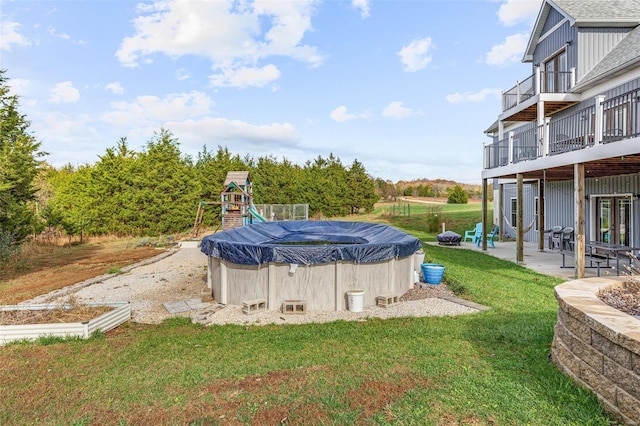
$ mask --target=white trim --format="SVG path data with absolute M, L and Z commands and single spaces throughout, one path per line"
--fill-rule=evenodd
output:
M 539 37 L 537 42 L 536 45 L 537 45 L 542 41 L 553 34 L 553 32 L 557 30 L 559 28 L 566 22 L 570 22 L 568 18 L 565 17 L 558 23 L 551 28 L 546 32 Z
M 554 52 L 549 55 L 543 60 L 541 60 L 540 66 L 542 71 L 544 71 L 543 66 L 545 64 L 551 59 L 558 55 L 563 51 L 565 52 L 564 53 L 568 55 L 567 51 L 567 47 L 565 43 L 561 47 Z M 569 71 L 568 69 L 564 72 Z M 568 58 L 567 56 L 567 60 L 568 62 Z

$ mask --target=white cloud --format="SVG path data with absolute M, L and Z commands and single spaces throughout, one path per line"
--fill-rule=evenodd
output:
M 107 90 L 114 94 L 122 94 L 124 93 L 124 89 L 120 83 L 118 82 L 113 82 L 111 83 L 110 83 L 105 86 L 105 90 Z
M 340 106 L 332 111 L 329 116 L 335 121 L 342 123 L 356 119 L 357 117 L 356 115 L 350 114 L 347 112 L 347 108 L 344 106 Z
M 176 71 L 176 79 L 180 81 L 186 80 L 190 78 L 191 76 L 187 69 L 181 68 Z
M 199 120 L 173 121 L 165 123 L 166 127 L 171 129 L 180 138 L 181 142 L 185 143 L 195 148 L 201 148 L 203 144 L 211 144 L 212 139 L 219 142 L 249 143 L 254 146 L 269 143 L 269 149 L 273 149 L 273 145 L 292 147 L 299 139 L 295 127 L 288 123 L 274 123 L 266 125 L 257 125 L 238 120 L 231 120 L 223 118 L 205 117 Z
M 53 103 L 74 103 L 78 101 L 80 97 L 80 92 L 73 85 L 71 81 L 67 81 L 56 84 L 51 91 L 51 95 L 49 101 Z
M 497 97 L 495 98 L 500 99 L 502 93 L 501 89 L 485 88 L 478 92 L 472 92 L 456 93 L 446 96 L 446 101 L 452 104 L 463 103 L 474 103 L 483 102 L 487 97 L 492 96 Z
M 48 32 L 51 36 L 63 39 L 64 40 L 69 40 L 71 39 L 69 35 L 65 33 L 61 33 L 56 30 L 56 29 L 52 27 L 48 27 Z
M 11 79 L 6 82 L 10 88 L 10 90 L 12 95 L 16 95 L 20 97 L 26 96 L 28 93 L 32 81 L 24 79 Z
M 116 55 L 124 66 L 133 67 L 159 53 L 175 58 L 186 55 L 194 55 L 209 58 L 214 72 L 213 80 L 244 87 L 256 84 L 264 85 L 267 77 L 274 78 L 273 65 L 262 65 L 261 61 L 272 56 L 282 56 L 292 58 L 312 66 L 319 66 L 325 60 L 315 47 L 302 44 L 305 33 L 312 30 L 311 20 L 317 0 L 278 1 L 230 2 L 215 1 L 211 2 L 170 0 L 160 1 L 138 8 L 139 16 L 134 19 L 135 34 L 123 39 Z M 246 70 L 262 70 L 257 77 L 255 72 L 246 72 Z
M 156 96 L 139 96 L 132 102 L 115 102 L 111 104 L 112 110 L 102 115 L 101 119 L 111 125 L 120 127 L 149 125 L 153 126 L 160 125 L 169 120 L 179 121 L 202 116 L 208 114 L 213 103 L 209 96 L 201 92 L 193 91 L 188 93 L 171 94 L 162 99 Z
M 404 106 L 402 102 L 394 101 L 384 108 L 382 115 L 386 117 L 398 118 L 404 118 L 409 116 L 414 115 L 414 111 L 411 109 Z
M 42 150 L 50 153 L 46 161 L 55 166 L 61 166 L 65 164 L 80 164 L 92 161 L 91 155 L 92 151 L 97 155 L 101 149 L 100 142 L 104 136 L 92 126 L 92 118 L 86 114 L 74 115 L 65 114 L 57 111 L 44 114 L 37 114 L 32 123 L 35 134 L 43 136 Z
M 498 11 L 498 17 L 501 23 L 505 26 L 512 26 L 523 22 L 529 24 L 531 24 L 535 19 L 541 6 L 541 0 L 506 0 L 500 7 Z
M 15 22 L 0 22 L 0 50 L 4 50 L 11 51 L 13 46 L 27 46 L 31 44 L 25 37 L 21 35 L 18 31 L 22 24 Z
M 366 111 L 357 114 L 349 113 L 346 106 L 339 106 L 330 113 L 330 118 L 337 122 L 342 123 L 353 120 L 358 119 L 367 119 L 370 117 L 370 113 Z
M 492 47 L 491 51 L 486 54 L 486 63 L 490 65 L 506 65 L 519 62 L 524 54 L 529 38 L 529 33 L 520 33 L 506 37 L 504 41 L 500 44 Z
M 242 67 L 234 69 L 225 70 L 221 73 L 210 76 L 210 81 L 212 86 L 223 87 L 230 87 L 245 88 L 250 86 L 257 87 L 262 87 L 280 78 L 281 73 L 276 66 L 270 64 L 260 68 L 254 68 Z
M 370 15 L 370 0 L 352 0 L 352 6 L 357 9 L 359 9 L 361 14 L 361 18 L 368 18 Z
M 403 65 L 403 69 L 408 72 L 414 72 L 425 68 L 430 63 L 432 59 L 429 53 L 431 47 L 432 41 L 431 37 L 427 37 L 420 39 L 414 40 L 407 45 L 402 47 L 398 54 L 400 57 Z

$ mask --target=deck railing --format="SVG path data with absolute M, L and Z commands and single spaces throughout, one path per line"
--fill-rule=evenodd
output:
M 504 112 L 510 109 L 532 97 L 541 93 L 566 93 L 575 84 L 575 67 L 568 71 L 541 71 L 539 67 L 534 67 L 534 74 L 522 81 L 518 81 L 515 86 L 502 93 L 502 107 Z
M 503 93 L 503 112 L 530 98 L 535 95 L 534 77 L 533 75 L 528 77 L 528 78 L 521 82 L 517 82 L 515 86 L 508 90 Z
M 591 106 L 583 109 L 569 116 L 559 119 L 550 121 L 549 126 L 549 133 L 550 137 L 549 146 L 549 155 L 553 155 L 585 148 L 594 144 L 595 126 L 595 106 Z
M 513 154 L 512 159 L 514 163 L 527 160 L 534 159 L 540 156 L 538 140 L 538 128 L 532 128 L 519 133 L 514 137 L 512 145 Z
M 635 89 L 621 95 L 605 100 L 603 95 L 596 96 L 594 105 L 588 106 L 561 118 L 547 118 L 544 124 L 539 126 L 520 131 L 511 132 L 505 137 L 485 146 L 484 163 L 485 170 L 504 166 L 545 156 L 557 155 L 581 149 L 598 144 L 605 144 L 640 136 L 640 89 Z
M 603 134 L 602 143 L 608 143 L 630 137 L 636 137 L 640 135 L 640 111 L 639 107 L 640 99 L 640 88 L 603 101 Z

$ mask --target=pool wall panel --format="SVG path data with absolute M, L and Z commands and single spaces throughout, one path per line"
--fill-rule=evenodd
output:
M 268 301 L 268 310 L 279 310 L 285 300 L 306 300 L 308 310 L 332 311 L 348 309 L 346 292 L 350 289 L 364 289 L 364 306 L 376 305 L 376 296 L 389 293 L 400 296 L 413 286 L 414 255 L 406 257 L 373 263 L 336 262 L 310 265 L 296 265 L 271 263 L 267 265 L 240 265 L 209 256 L 208 283 L 214 298 L 220 303 L 236 305 L 242 305 L 244 301 L 263 298 Z

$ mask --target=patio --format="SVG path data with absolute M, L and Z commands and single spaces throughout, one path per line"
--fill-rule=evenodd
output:
M 531 242 L 524 242 L 524 261 L 521 265 L 542 274 L 563 278 L 570 280 L 575 279 L 575 272 L 573 267 L 562 268 L 562 256 L 559 250 L 551 250 L 546 248 L 543 252 L 538 251 L 538 244 Z M 500 242 L 496 241 L 495 248 L 488 248 L 486 252 L 488 254 L 506 260 L 516 262 L 516 245 L 515 241 Z M 449 246 L 454 249 L 467 249 L 471 250 L 482 251 L 482 249 L 469 242 L 462 242 L 460 246 Z M 615 269 L 609 269 L 603 264 L 600 269 L 600 273 L 601 277 L 616 276 Z M 593 277 L 597 277 L 597 270 L 594 264 L 594 268 L 585 267 L 585 278 Z M 568 257 L 566 260 L 567 265 L 573 265 L 573 258 Z M 430 242 L 429 245 L 438 245 L 438 242 Z

